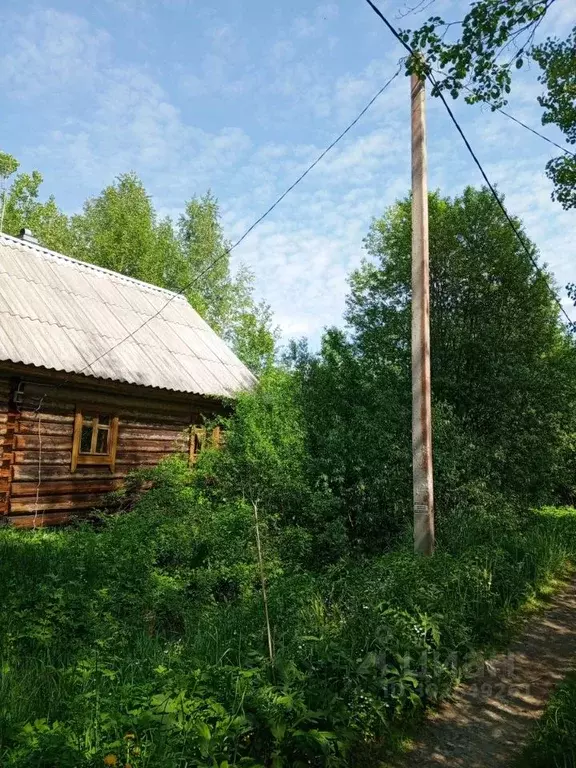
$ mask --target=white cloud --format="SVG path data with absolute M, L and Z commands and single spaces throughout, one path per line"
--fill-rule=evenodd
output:
M 80 84 L 92 81 L 99 68 L 107 61 L 110 55 L 110 37 L 107 32 L 93 28 L 84 18 L 50 9 L 32 11 L 22 22 L 16 17 L 9 18 L 3 31 L 4 42 L 10 40 L 9 50 L 0 59 L 0 82 L 8 92 L 22 98 L 29 98 L 55 92 L 62 94 Z
M 285 24 L 252 49 L 240 29 L 205 11 L 205 49 L 191 62 L 182 58 L 153 68 L 114 58 L 111 35 L 77 16 L 49 10 L 35 11 L 10 24 L 16 45 L 3 57 L 0 80 L 8 92 L 27 100 L 26 108 L 36 107 L 41 92 L 48 100 L 67 102 L 58 122 L 45 129 L 38 120 L 36 137 L 28 152 L 40 168 L 51 163 L 57 171 L 52 180 L 82 199 L 130 168 L 138 171 L 161 210 L 175 214 L 185 199 L 210 187 L 220 197 L 227 234 L 235 240 L 335 137 L 395 70 L 400 50 L 390 46 L 380 58 L 357 51 L 347 64 L 326 65 L 338 20 L 338 7 L 329 3 L 296 20 L 298 35 Z M 255 271 L 259 293 L 271 303 L 285 336 L 307 334 L 317 339 L 323 326 L 341 322 L 349 271 L 358 265 L 363 254 L 362 242 L 372 219 L 409 190 L 409 101 L 407 80 L 401 75 L 351 132 L 234 253 L 236 262 L 244 261 Z M 529 235 L 537 241 L 562 285 L 572 276 L 569 256 L 576 234 L 571 218 L 549 199 L 550 188 L 543 171 L 548 149 L 540 153 L 524 131 L 497 115 L 457 103 L 456 111 L 486 167 L 507 197 L 510 212 L 524 217 Z M 439 103 L 429 103 L 430 184 L 454 195 L 467 183 L 482 183 Z M 515 89 L 515 105 L 523 119 L 534 124 L 534 72 Z M 203 111 L 217 102 L 217 117 L 210 123 Z M 136 2 L 150 10 L 159 4 Z
M 317 6 L 313 14 L 297 16 L 292 23 L 292 31 L 298 38 L 314 38 L 324 34 L 329 23 L 338 17 L 339 11 L 338 6 L 334 3 L 327 3 Z

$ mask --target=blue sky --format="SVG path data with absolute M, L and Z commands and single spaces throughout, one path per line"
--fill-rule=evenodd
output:
M 118 174 L 133 169 L 141 176 L 159 211 L 176 217 L 185 199 L 211 188 L 220 201 L 227 236 L 236 238 L 346 125 L 395 70 L 403 51 L 362 0 L 329 0 L 325 2 L 242 0 L 101 0 L 97 3 L 80 0 L 4 0 L 1 11 L 0 76 L 1 105 L 0 148 L 17 156 L 24 170 L 41 169 L 45 193 L 53 193 L 66 212 L 78 210 L 86 197 L 97 193 Z M 343 141 L 236 251 L 234 258 L 249 265 L 255 273 L 258 296 L 269 302 L 285 337 L 306 335 L 317 341 L 324 326 L 340 323 L 347 289 L 346 277 L 363 257 L 362 241 L 372 218 L 409 189 L 409 98 L 407 81 L 402 75 Z M 557 153 L 554 148 L 498 114 L 457 102 L 453 107 L 489 175 L 505 195 L 510 212 L 521 217 L 561 287 L 576 277 L 576 216 L 550 200 L 551 186 L 544 174 L 545 161 Z M 481 184 L 479 174 L 439 103 L 429 103 L 429 186 L 452 195 L 468 184 Z M 526 69 L 517 80 L 508 110 L 539 129 L 537 71 Z M 462 18 L 468 3 L 439 0 L 423 15 L 400 20 L 410 0 L 381 1 L 380 6 L 397 25 L 415 24 L 433 12 L 451 19 Z M 542 33 L 565 34 L 576 22 L 576 7 L 571 0 L 556 0 Z M 557 140 L 560 136 L 548 126 L 541 130 Z

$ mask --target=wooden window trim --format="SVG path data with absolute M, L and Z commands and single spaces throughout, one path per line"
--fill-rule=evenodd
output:
M 212 431 L 211 438 L 211 442 L 212 446 L 217 448 L 221 447 L 223 442 L 222 435 L 222 431 L 220 426 L 216 426 Z
M 199 454 L 204 447 L 208 445 L 218 448 L 223 445 L 223 433 L 220 426 L 214 427 L 209 436 L 206 428 L 193 425 L 190 427 L 189 446 L 189 466 L 193 466 L 197 462 Z
M 198 456 L 205 443 L 206 437 L 206 428 L 192 425 L 190 428 L 189 449 L 189 465 L 192 466 L 197 462 Z
M 100 465 L 109 466 L 111 472 L 115 472 L 117 449 L 119 420 L 118 416 L 111 416 L 109 424 L 100 426 L 98 415 L 93 416 L 92 436 L 90 453 L 81 453 L 81 446 L 82 430 L 84 422 L 84 416 L 82 411 L 77 409 L 75 414 L 71 463 L 71 471 L 75 472 L 78 466 L 85 465 Z M 99 454 L 95 453 L 98 433 L 98 428 L 102 429 L 105 427 L 108 431 L 108 454 Z

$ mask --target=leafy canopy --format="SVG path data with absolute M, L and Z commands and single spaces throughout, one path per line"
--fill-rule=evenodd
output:
M 536 271 L 489 190 L 469 188 L 453 200 L 434 193 L 429 196 L 432 380 L 437 508 L 439 519 L 484 500 L 499 504 L 503 498 L 535 501 L 574 493 L 572 443 L 576 432 L 576 348 L 559 318 L 557 305 L 550 296 L 546 273 Z M 301 381 L 301 397 L 315 477 L 321 477 L 338 501 L 351 545 L 378 551 L 405 527 L 411 515 L 411 411 L 410 336 L 411 314 L 411 202 L 408 197 L 392 206 L 381 218 L 374 221 L 365 242 L 370 258 L 352 274 L 347 309 L 348 334 L 332 329 L 325 334 L 319 355 L 312 355 L 302 346 L 294 350 L 294 364 Z M 536 246 L 529 244 L 532 255 L 537 258 Z
M 456 99 L 464 92 L 467 103 L 483 102 L 495 109 L 505 105 L 512 86 L 513 72 L 522 68 L 527 58 L 535 61 L 541 69 L 539 80 L 544 90 L 538 101 L 543 108 L 542 124 L 556 124 L 563 133 L 568 143 L 574 145 L 576 141 L 576 57 L 574 53 L 576 42 L 576 26 L 565 40 L 550 37 L 536 43 L 537 32 L 555 0 L 475 0 L 462 20 L 448 22 L 439 16 L 433 16 L 417 29 L 402 31 L 402 37 L 415 50 L 423 53 L 427 68 L 439 74 L 433 93 L 447 91 Z M 576 159 L 573 154 L 564 154 L 548 162 L 546 170 L 554 185 L 554 196 L 566 209 L 576 206 Z M 409 63 L 409 68 L 423 68 L 417 58 Z

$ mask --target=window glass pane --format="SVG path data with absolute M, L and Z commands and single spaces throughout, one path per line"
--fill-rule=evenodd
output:
M 110 421 L 110 415 L 106 414 L 102 414 L 98 416 L 99 420 L 99 424 L 104 425 L 109 425 Z
M 80 453 L 91 453 L 92 429 L 92 424 L 90 421 L 89 424 L 83 424 L 81 434 Z
M 106 429 L 98 429 L 97 439 L 96 446 L 96 453 L 101 454 L 108 454 L 108 445 L 109 431 L 106 427 Z

